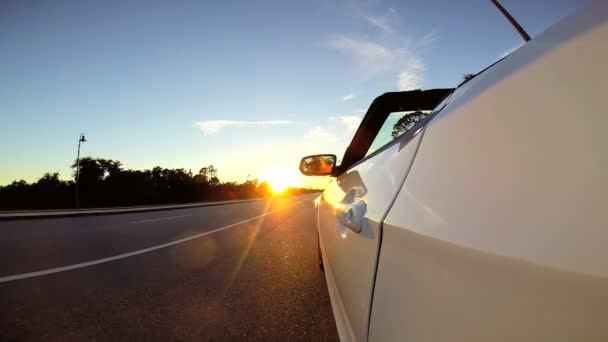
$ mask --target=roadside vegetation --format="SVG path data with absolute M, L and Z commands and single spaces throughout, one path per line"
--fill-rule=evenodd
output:
M 202 168 L 195 174 L 191 170 L 156 167 L 150 170 L 136 170 L 124 169 L 119 161 L 107 159 L 86 157 L 80 159 L 79 191 L 80 197 L 79 202 L 81 208 L 165 204 L 255 198 L 273 196 L 273 191 L 269 184 L 255 179 L 240 183 L 219 181 L 217 169 L 212 165 Z M 74 208 L 76 185 L 73 180 L 61 180 L 58 173 L 47 173 L 35 182 L 31 183 L 22 180 L 0 187 L 0 209 L 49 209 Z M 316 192 L 316 189 L 298 188 L 288 188 L 280 195 L 292 195 Z M 72 167 L 76 169 L 75 163 Z

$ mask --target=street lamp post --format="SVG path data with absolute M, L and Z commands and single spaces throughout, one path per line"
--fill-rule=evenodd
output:
M 79 209 L 79 173 L 80 149 L 81 143 L 83 143 L 87 141 L 83 133 L 81 133 L 79 138 L 78 145 L 77 159 L 76 168 L 77 166 L 76 173 L 76 177 L 75 196 L 75 207 Z

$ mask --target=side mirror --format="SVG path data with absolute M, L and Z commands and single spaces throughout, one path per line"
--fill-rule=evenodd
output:
M 320 176 L 331 175 L 337 159 L 336 155 L 328 154 L 321 155 L 313 155 L 302 158 L 299 168 L 301 172 L 305 175 L 310 176 Z

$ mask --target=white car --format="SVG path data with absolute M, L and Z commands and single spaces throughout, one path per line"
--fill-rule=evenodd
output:
M 303 158 L 299 168 L 304 174 L 335 176 L 316 202 L 320 250 L 340 339 L 346 341 L 608 341 L 608 105 L 608 2 L 602 0 L 563 20 L 457 88 L 383 94 L 373 102 L 338 166 L 334 155 L 316 155 Z

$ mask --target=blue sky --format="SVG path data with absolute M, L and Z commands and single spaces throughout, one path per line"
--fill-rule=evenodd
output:
M 342 154 L 368 104 L 382 92 L 419 88 L 448 87 L 457 85 L 465 73 L 475 73 L 522 44 L 520 38 L 489 1 L 383 1 L 93 1 L 5 1 L 0 2 L 0 185 L 19 179 L 34 181 L 45 172 L 59 172 L 64 179 L 70 178 L 79 134 L 84 131 L 89 141 L 82 146 L 82 154 L 120 160 L 126 168 L 139 169 L 157 166 L 190 169 L 194 172 L 206 165 L 215 164 L 222 180 L 244 180 L 249 175 L 260 178 L 268 168 L 277 167 L 296 170 L 301 155 L 317 153 Z M 570 0 L 505 0 L 501 1 L 533 37 L 561 18 L 581 8 L 588 1 Z

